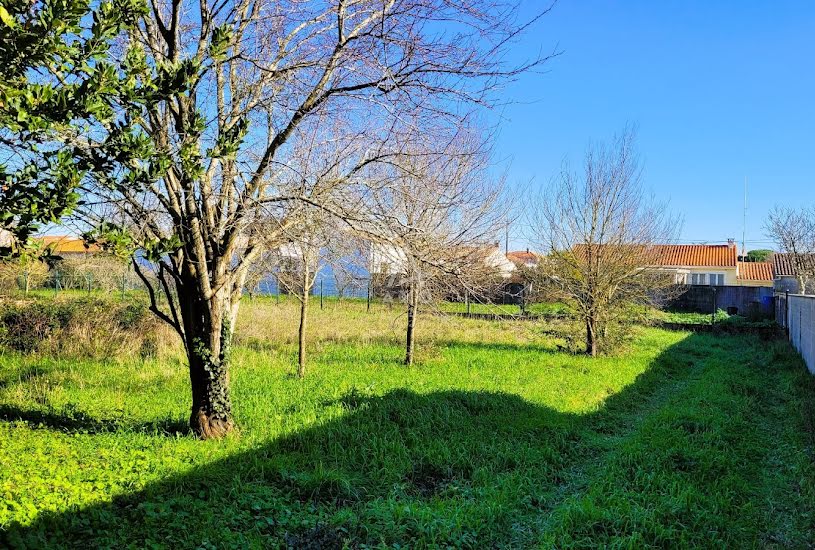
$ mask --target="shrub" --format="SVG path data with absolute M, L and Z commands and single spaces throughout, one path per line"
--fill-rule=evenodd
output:
M 26 289 L 26 278 L 28 283 L 28 288 L 33 289 L 42 286 L 48 276 L 48 268 L 45 263 L 28 258 L 18 259 L 0 261 L 0 292 L 10 292 Z
M 142 302 L 124 303 L 100 299 L 78 299 L 67 301 L 48 301 L 42 300 L 9 304 L 0 307 L 0 345 L 8 349 L 29 353 L 38 352 L 60 355 L 95 357 L 110 357 L 126 354 L 145 357 L 158 355 L 160 350 L 170 346 L 172 336 L 162 323 L 151 314 Z
M 115 291 L 122 288 L 123 279 L 129 279 L 128 263 L 109 255 L 98 254 L 80 257 L 67 257 L 56 262 L 45 283 L 50 288 L 54 287 L 58 277 L 60 288 L 68 290 L 87 290 L 90 284 L 91 290 Z

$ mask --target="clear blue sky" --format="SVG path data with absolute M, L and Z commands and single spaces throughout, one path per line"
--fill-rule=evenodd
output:
M 496 151 L 499 159 L 510 159 L 509 182 L 542 187 L 556 174 L 564 158 L 578 164 L 590 141 L 606 139 L 629 123 L 638 125 L 638 146 L 644 166 L 644 182 L 659 199 L 669 201 L 671 208 L 684 218 L 680 239 L 686 242 L 722 242 L 731 236 L 741 240 L 745 175 L 749 185 L 747 249 L 769 246 L 763 228 L 765 214 L 773 204 L 815 205 L 815 0 L 767 2 L 749 1 L 660 1 L 561 0 L 511 54 L 519 59 L 557 48 L 563 53 L 546 65 L 546 74 L 527 74 L 505 91 L 514 103 L 503 109 Z M 525 0 L 523 11 L 529 15 L 544 4 L 537 0 Z M 511 249 L 528 245 L 524 236 L 516 233 L 511 240 Z

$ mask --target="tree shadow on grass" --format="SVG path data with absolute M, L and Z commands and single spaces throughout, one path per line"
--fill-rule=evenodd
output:
M 40 410 L 0 404 L 0 420 L 8 422 L 24 422 L 33 428 L 40 428 L 67 433 L 81 433 L 90 434 L 113 433 L 122 431 L 137 432 L 174 437 L 189 435 L 191 431 L 188 423 L 177 419 L 170 418 L 158 419 L 149 422 L 135 423 L 123 418 L 117 419 L 113 418 L 105 419 L 96 418 L 82 411 L 70 408 L 58 410 L 54 409 Z
M 663 352 L 634 383 L 608 398 L 598 412 L 584 415 L 568 414 L 531 403 L 513 394 L 446 390 L 421 395 L 402 388 L 381 396 L 351 392 L 339 401 L 347 412 L 336 419 L 153 484 L 140 491 L 117 497 L 113 501 L 59 513 L 42 512 L 32 525 L 11 524 L 0 536 L 0 547 L 106 547 L 239 548 L 246 547 L 337 548 L 370 545 L 481 547 L 526 547 L 541 540 L 542 521 L 566 495 L 586 487 L 586 476 L 601 460 L 611 441 L 629 435 L 650 412 L 658 410 L 683 383 L 703 370 L 697 351 L 711 337 L 693 335 Z M 710 355 L 727 353 L 712 349 Z

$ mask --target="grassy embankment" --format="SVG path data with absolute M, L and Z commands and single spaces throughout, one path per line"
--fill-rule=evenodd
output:
M 359 301 L 314 308 L 310 368 L 306 380 L 294 379 L 296 310 L 292 302 L 261 299 L 243 309 L 234 355 L 233 393 L 240 436 L 221 441 L 197 442 L 186 433 L 188 386 L 184 364 L 176 348 L 148 354 L 84 357 L 80 346 L 48 346 L 46 352 L 0 354 L 0 545 L 117 547 L 163 545 L 176 548 L 381 546 L 558 547 L 806 547 L 815 544 L 814 384 L 797 357 L 783 341 L 761 341 L 753 336 L 694 334 L 643 328 L 621 353 L 592 360 L 555 351 L 557 342 L 536 323 L 495 322 L 425 316 L 419 327 L 419 366 L 409 369 L 401 366 L 403 318 L 398 310 L 377 305 L 370 314 Z

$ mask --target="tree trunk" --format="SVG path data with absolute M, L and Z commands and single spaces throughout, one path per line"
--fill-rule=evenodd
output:
M 593 315 L 590 314 L 586 319 L 586 354 L 593 357 L 597 356 L 597 345 L 596 324 L 596 320 Z
M 232 333 L 231 318 L 232 309 L 228 298 L 222 295 L 214 297 L 211 301 L 205 301 L 198 298 L 195 288 L 185 288 L 179 285 L 177 289 L 181 315 L 185 331 L 185 345 L 187 350 L 192 396 L 192 406 L 190 420 L 190 426 L 194 433 L 202 439 L 221 438 L 234 429 L 231 401 L 229 391 L 229 359 Z
M 301 297 L 300 318 L 298 336 L 298 365 L 297 374 L 298 378 L 303 378 L 305 374 L 306 348 L 306 336 L 308 309 L 308 291 L 305 289 Z
M 228 323 L 219 322 L 217 326 L 213 325 L 202 327 L 198 336 L 191 339 L 188 344 L 190 348 L 188 355 L 192 396 L 192 406 L 190 425 L 194 433 L 202 439 L 221 438 L 234 428 L 231 401 L 229 393 L 229 361 L 228 354 L 231 335 Z
M 413 365 L 414 357 L 415 328 L 418 305 L 418 292 L 416 288 L 416 284 L 412 282 L 408 296 L 407 323 L 406 346 L 405 365 L 409 366 Z

